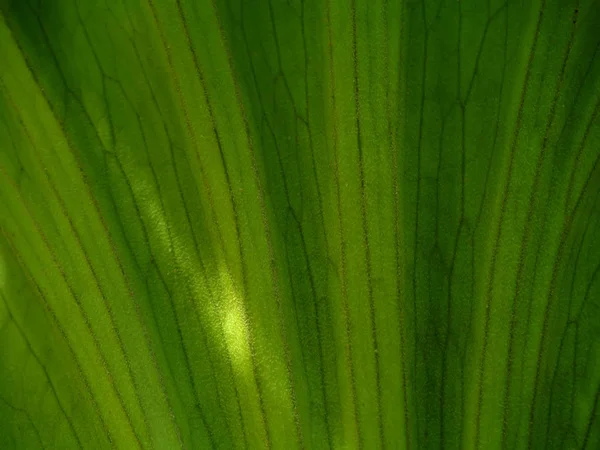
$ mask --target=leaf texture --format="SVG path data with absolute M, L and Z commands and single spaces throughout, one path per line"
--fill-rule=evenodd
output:
M 409 0 L 154 0 L 113 2 L 0 0 L 0 449 L 92 449 L 596 449 L 600 444 L 600 5 L 598 0 L 475 1 Z

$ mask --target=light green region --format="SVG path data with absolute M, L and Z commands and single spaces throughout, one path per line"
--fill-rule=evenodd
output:
M 117 2 L 0 0 L 0 449 L 482 449 L 597 449 L 600 445 L 600 1 L 396 0 L 121 0 Z

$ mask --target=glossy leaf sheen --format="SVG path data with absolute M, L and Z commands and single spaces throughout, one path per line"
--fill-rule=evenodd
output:
M 0 449 L 178 449 L 215 448 L 286 449 L 597 449 L 600 445 L 600 6 L 598 0 L 535 1 L 427 0 L 202 0 L 84 1 L 0 0 Z

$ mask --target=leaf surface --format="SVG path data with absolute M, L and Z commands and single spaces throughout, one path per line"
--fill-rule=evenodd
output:
M 0 448 L 30 449 L 329 448 L 594 449 L 600 445 L 600 8 L 599 0 L 476 1 L 314 0 L 87 2 L 72 0 L 60 2 L 0 0 Z

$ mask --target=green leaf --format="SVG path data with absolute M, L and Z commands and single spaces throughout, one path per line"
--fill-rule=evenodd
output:
M 115 2 L 0 0 L 0 449 L 243 449 L 592 449 L 600 447 L 600 4 L 598 0 L 477 1 L 317 0 L 156 0 Z

